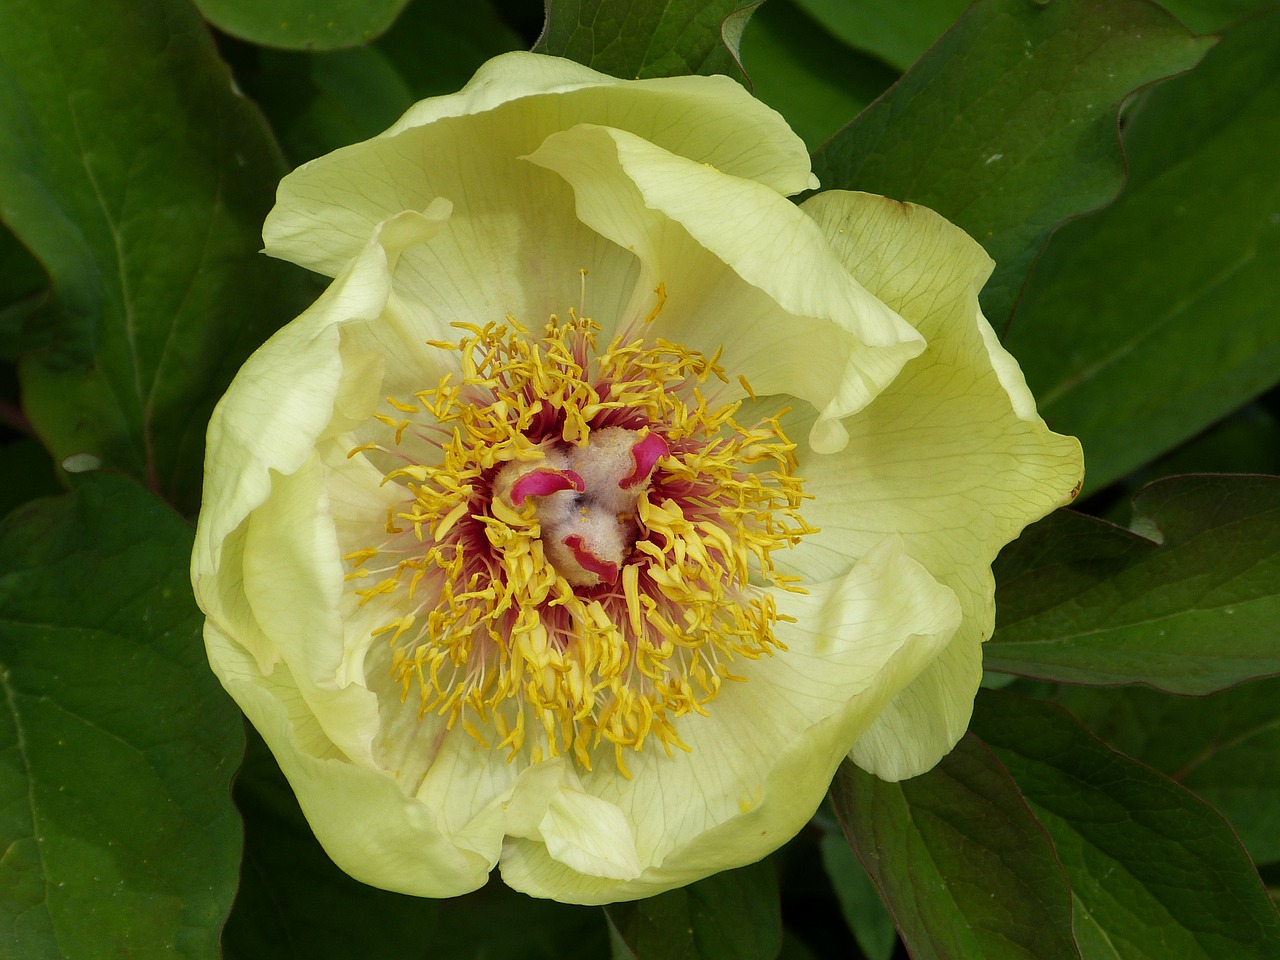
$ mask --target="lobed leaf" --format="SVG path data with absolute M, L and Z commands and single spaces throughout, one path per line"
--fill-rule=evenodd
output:
M 1147 537 L 1083 515 L 1060 510 L 1027 530 L 997 558 L 996 631 L 984 651 L 984 668 L 992 671 L 1083 684 L 1142 683 L 1175 693 L 1204 694 L 1248 680 L 1280 673 L 1280 637 L 1274 628 L 1280 620 L 1280 477 L 1210 476 L 1173 477 L 1149 485 L 1134 498 L 1135 528 Z
M 738 62 L 738 43 L 748 18 L 759 3 L 742 0 L 668 0 L 662 3 L 636 3 L 631 0 L 546 0 L 547 19 L 534 51 L 564 57 L 622 79 L 695 74 L 724 73 L 742 77 Z
M 827 34 L 790 0 L 768 0 L 753 16 L 742 37 L 741 52 L 743 66 L 749 77 L 753 95 L 780 112 L 812 151 L 897 80 L 897 73 L 848 48 Z
M 49 349 L 26 356 L 20 369 L 26 414 L 59 462 L 70 456 L 124 471 L 187 508 L 197 503 L 205 425 L 214 403 L 244 358 L 275 327 L 302 307 L 298 272 L 259 256 L 259 230 L 284 165 L 256 109 L 232 90 L 230 79 L 196 13 L 183 0 L 0 0 L 0 59 L 7 67 L 0 88 L 0 216 L 50 273 L 53 296 L 26 324 L 40 326 Z
M 1010 328 L 1007 344 L 1019 359 L 1044 416 L 1059 430 L 1079 436 L 1087 453 L 1089 489 L 1099 489 L 1191 437 L 1280 380 L 1280 187 L 1280 9 L 1236 26 L 1194 72 L 1151 91 L 1124 134 L 1132 172 L 1126 191 L 1111 208 L 1065 228 L 1054 240 Z
M 717 874 L 697 883 L 643 900 L 611 905 L 604 909 L 617 939 L 622 941 L 615 953 L 624 947 L 637 960 L 771 960 L 779 955 L 783 937 L 777 879 L 771 861 L 765 860 L 749 866 Z
M 1219 810 L 1228 819 L 1255 863 L 1264 864 L 1280 862 L 1280 680 L 1271 679 L 1244 684 L 1221 693 L 1190 699 L 1134 687 L 1118 689 L 1063 687 L 1056 695 L 1057 701 L 1068 708 L 1112 747 L 1158 769 Z
M 1147 0 L 1080 0 L 1043 4 L 1028 0 L 977 0 L 943 38 L 890 90 L 814 154 L 815 170 L 824 187 L 863 190 L 929 206 L 969 232 L 995 260 L 998 267 L 982 293 L 983 308 L 998 330 L 1006 323 L 1033 263 L 1051 232 L 1063 221 L 1109 202 L 1123 185 L 1124 165 L 1117 134 L 1117 110 L 1134 90 L 1196 65 L 1211 42 L 1193 37 L 1172 17 Z
M 1238 840 L 1217 812 L 1164 776 L 1117 753 L 1092 736 L 1059 706 L 983 690 L 978 697 L 972 728 L 1004 763 L 1040 822 L 1047 829 L 1070 882 L 1075 907 L 1073 924 L 1083 957 L 1129 960 L 1262 960 L 1280 955 L 1280 918 Z
M 172 956 L 211 959 L 218 956 L 218 935 L 235 895 L 241 846 L 240 824 L 229 797 L 230 781 L 244 748 L 242 719 L 208 669 L 200 636 L 203 619 L 192 598 L 186 574 L 193 533 L 169 508 L 123 477 L 101 474 L 86 477 L 74 495 L 31 503 L 0 523 L 0 789 L 0 955 L 26 960 Z
M 1011 778 L 989 750 L 970 735 L 930 773 L 899 783 L 886 783 L 846 761 L 832 785 L 832 797 L 851 846 L 877 884 L 913 959 L 950 958 L 954 960 L 1044 960 L 1080 957 L 1071 933 L 1071 889 L 1046 833 L 1036 821 Z
M 262 46 L 304 50 L 329 50 L 360 45 L 373 39 L 388 28 L 410 0 L 194 0 L 196 7 L 209 22 L 226 33 Z

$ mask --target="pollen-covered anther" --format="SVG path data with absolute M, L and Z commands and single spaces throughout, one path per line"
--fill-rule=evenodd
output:
M 623 776 L 629 776 L 624 755 L 655 739 L 665 752 L 687 748 L 678 729 L 684 716 L 705 714 L 724 684 L 745 679 L 732 665 L 786 649 L 772 631 L 780 619 L 770 591 L 799 589 L 790 577 L 775 570 L 772 555 L 810 532 L 797 511 L 804 499 L 792 448 L 775 415 L 750 427 L 739 424 L 742 401 L 718 403 L 703 389 L 711 380 L 731 384 L 716 359 L 664 340 L 615 338 L 600 350 L 594 322 L 572 315 L 567 322 L 552 318 L 540 338 L 508 317 L 508 325 L 458 325 L 466 334 L 457 343 L 431 342 L 454 356 L 459 370 L 410 402 L 390 402 L 397 415 L 375 416 L 352 453 L 391 466 L 383 481 L 404 489 L 404 503 L 388 511 L 385 543 L 346 555 L 359 603 L 386 606 L 387 617 L 376 631 L 392 648 L 392 677 L 423 719 L 434 713 L 483 744 L 535 762 L 566 754 L 586 770 L 609 751 Z

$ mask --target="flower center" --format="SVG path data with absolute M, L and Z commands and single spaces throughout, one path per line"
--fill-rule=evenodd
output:
M 666 341 L 618 338 L 598 352 L 594 322 L 573 315 L 565 322 L 553 317 L 539 338 L 508 317 L 506 325 L 457 325 L 467 336 L 431 345 L 456 356 L 458 371 L 408 400 L 387 398 L 395 414 L 375 413 L 370 440 L 349 454 L 370 456 L 404 492 L 402 508 L 389 510 L 386 542 L 347 555 L 361 602 L 385 605 L 389 618 L 375 633 L 390 635 L 394 675 L 406 700 L 416 692 L 420 718 L 434 711 L 481 742 L 536 761 L 566 753 L 589 770 L 600 746 L 611 748 L 622 774 L 628 775 L 623 753 L 656 738 L 666 750 L 685 748 L 673 721 L 689 713 L 706 714 L 739 657 L 755 659 L 781 648 L 772 631 L 779 618 L 769 587 L 800 589 L 774 568 L 771 553 L 811 532 L 797 512 L 804 498 L 791 445 L 774 415 L 749 428 L 734 420 L 742 403 L 715 404 L 703 391 L 710 379 L 728 382 L 715 359 Z
M 670 452 L 662 435 L 649 429 L 610 426 L 592 431 L 581 445 L 556 444 L 542 450 L 542 460 L 509 462 L 497 472 L 493 494 L 513 508 L 532 500 L 545 554 L 560 576 L 577 588 L 616 583 L 639 535 L 638 503 L 646 493 L 657 461 Z

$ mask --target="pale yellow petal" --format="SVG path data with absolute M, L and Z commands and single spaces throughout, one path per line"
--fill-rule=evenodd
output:
M 895 780 L 925 771 L 948 751 L 966 727 L 980 675 L 980 643 L 989 637 L 993 623 L 990 565 L 999 549 L 1031 522 L 1071 500 L 1083 476 L 1079 442 L 1053 433 L 1038 416 L 1015 361 L 1003 349 L 978 309 L 977 292 L 992 266 L 980 247 L 957 228 L 927 209 L 865 194 L 830 192 L 808 200 L 802 207 L 817 222 L 852 275 L 919 329 L 929 343 L 925 352 L 905 366 L 900 376 L 869 406 L 847 422 L 851 443 L 835 457 L 801 448 L 799 470 L 814 501 L 805 508 L 805 519 L 822 531 L 781 559 L 804 577 L 829 577 L 888 533 L 902 534 L 909 553 L 957 593 L 966 620 L 949 651 L 888 709 L 853 753 L 861 766 Z M 803 421 L 791 425 L 803 437 Z
M 534 150 L 549 133 L 583 121 L 626 129 L 674 152 L 745 177 L 755 178 L 786 195 L 814 186 L 805 147 L 780 116 L 726 77 L 673 77 L 627 83 L 567 61 L 516 52 L 490 60 L 459 93 L 418 103 L 386 134 L 306 163 L 283 181 L 264 230 L 267 252 L 333 276 L 360 250 L 373 225 L 403 209 L 421 209 L 434 197 L 446 197 L 456 205 L 460 221 L 506 279 L 529 264 L 548 264 L 535 248 L 549 237 L 536 229 L 541 221 L 555 230 L 559 215 L 554 194 L 530 178 L 530 169 L 515 159 Z M 569 263 L 570 270 L 592 263 Z
M 549 137 L 529 160 L 561 173 L 575 189 L 578 217 L 620 246 L 635 252 L 642 266 L 637 297 L 620 323 L 633 334 L 666 338 L 712 353 L 723 346 L 722 364 L 731 376 L 730 395 L 741 390 L 735 379 L 744 375 L 757 394 L 786 394 L 803 399 L 820 412 L 811 430 L 811 443 L 824 450 L 839 450 L 846 437 L 841 421 L 870 402 L 923 347 L 922 338 L 896 314 L 859 285 L 833 255 L 819 228 L 789 201 L 757 183 L 729 176 L 668 152 L 633 135 L 608 128 L 583 125 Z M 659 284 L 665 292 L 665 302 L 651 323 L 644 320 L 654 309 Z
M 385 307 L 390 291 L 390 271 L 406 246 L 427 241 L 441 229 L 449 213 L 438 204 L 422 214 L 407 210 L 373 229 L 361 254 L 306 312 L 280 330 L 248 359 L 213 413 L 208 430 L 203 501 L 197 527 L 192 572 L 197 595 L 202 596 L 201 579 L 218 572 L 222 543 L 269 494 L 273 473 L 290 474 L 309 458 L 317 441 L 330 427 L 343 383 L 344 365 L 340 349 L 340 328 L 345 324 L 376 318 Z
M 632 880 L 640 874 L 641 866 L 635 847 L 631 823 L 619 807 L 592 795 L 568 788 L 561 788 L 554 795 L 539 828 L 539 833 L 550 858 L 582 874 L 617 880 Z
M 238 701 L 275 755 L 316 835 L 330 857 L 345 871 L 362 882 L 418 896 L 443 897 L 461 895 L 485 884 L 494 862 L 454 844 L 436 827 L 434 814 L 427 806 L 403 793 L 396 782 L 381 772 L 351 763 L 324 735 L 284 664 L 278 664 L 272 673 L 264 675 L 240 644 L 226 636 L 213 623 L 206 623 L 205 638 L 210 662 L 228 692 Z
M 573 902 L 598 903 L 648 896 L 761 858 L 794 834 L 812 814 L 850 743 L 866 730 L 880 710 L 939 654 L 958 626 L 960 614 L 954 595 L 903 552 L 901 541 L 889 537 L 842 578 L 813 586 L 808 595 L 780 595 L 780 609 L 797 620 L 778 633 L 789 649 L 769 658 L 732 665 L 746 682 L 730 683 L 709 706 L 709 717 L 687 716 L 676 723 L 680 736 L 691 749 L 666 755 L 653 744 L 624 758 L 632 778 L 622 777 L 611 763 L 582 776 L 583 789 L 621 809 L 632 827 L 643 873 L 631 881 L 571 869 L 534 842 L 511 842 L 501 863 L 506 883 L 529 893 Z

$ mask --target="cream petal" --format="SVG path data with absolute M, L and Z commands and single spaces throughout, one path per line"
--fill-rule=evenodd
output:
M 260 673 L 254 658 L 210 621 L 206 623 L 205 636 L 210 662 L 222 682 L 266 740 L 291 785 L 312 828 L 329 856 L 347 873 L 365 883 L 427 898 L 456 896 L 481 887 L 487 880 L 493 861 L 454 844 L 437 828 L 432 809 L 402 792 L 396 782 L 384 773 L 350 763 L 325 737 L 283 662 L 269 674 Z
M 344 665 L 346 624 L 338 609 L 344 592 L 343 571 L 321 465 L 315 455 L 292 473 L 276 476 L 270 496 L 248 518 L 242 570 L 244 595 L 260 628 L 291 671 L 295 683 L 327 737 L 355 762 L 373 767 L 372 743 L 379 727 L 376 697 L 360 684 L 341 685 L 337 679 Z
M 532 329 L 539 329 L 552 313 L 564 314 L 574 309 L 607 323 L 628 303 L 637 273 L 634 257 L 588 228 L 573 215 L 572 197 L 565 183 L 543 169 L 494 154 L 483 159 L 456 156 L 456 179 L 476 180 L 457 201 L 447 230 L 427 244 L 407 252 L 400 262 L 386 316 L 376 331 L 382 334 L 393 322 L 401 331 L 399 340 L 410 345 L 411 355 L 423 353 L 423 339 L 456 340 L 461 333 L 449 326 L 456 322 L 479 324 L 504 321 L 508 314 Z M 442 160 L 432 167 L 438 175 L 446 165 Z
M 208 429 L 204 492 L 192 562 L 193 585 L 199 598 L 214 593 L 200 581 L 219 572 L 222 543 L 269 494 L 273 473 L 290 474 L 311 456 L 315 443 L 330 428 L 344 373 L 339 327 L 354 321 L 375 319 L 385 307 L 389 293 L 389 272 L 405 246 L 426 241 L 443 227 L 448 211 L 437 204 L 424 215 L 407 210 L 374 228 L 363 251 L 306 312 L 280 330 L 248 359 L 215 410 Z
M 729 685 L 709 706 L 709 717 L 688 716 L 677 722 L 679 734 L 692 750 L 667 756 L 653 745 L 625 759 L 633 778 L 625 779 L 608 763 L 582 777 L 583 790 L 619 808 L 632 826 L 643 873 L 629 881 L 571 869 L 533 842 L 510 842 L 501 860 L 504 880 L 518 890 L 571 902 L 600 903 L 648 896 L 761 858 L 794 834 L 814 811 L 850 743 L 872 723 L 876 714 L 941 652 L 961 621 L 956 597 L 904 552 L 900 540 L 888 538 L 841 578 L 812 586 L 808 595 L 779 595 L 779 610 L 797 619 L 778 632 L 789 648 L 770 658 L 733 664 L 746 681 Z
M 439 829 L 461 847 L 474 850 L 496 864 L 507 834 L 534 834 L 567 777 L 566 766 L 561 758 L 530 765 L 508 760 L 507 752 L 482 746 L 459 726 L 445 733 L 416 794 L 417 798 L 435 810 Z M 422 742 L 410 737 L 401 737 L 407 743 Z
M 981 248 L 957 228 L 929 210 L 870 195 L 833 192 L 810 199 L 801 208 L 815 219 L 852 275 L 912 323 L 928 340 L 927 352 L 905 366 L 900 376 L 869 406 L 847 422 L 851 443 L 834 457 L 801 446 L 799 472 L 814 500 L 804 508 L 805 520 L 821 530 L 779 560 L 806 579 L 830 576 L 889 532 L 902 534 L 909 553 L 957 593 L 966 619 L 950 650 L 889 708 L 853 752 L 860 766 L 894 780 L 927 771 L 964 732 L 980 676 L 980 643 L 989 637 L 993 622 L 990 565 L 999 549 L 1031 522 L 1073 499 L 1083 475 L 1078 441 L 1052 433 L 1038 416 L 1015 361 L 1005 352 L 978 309 L 977 292 L 992 266 Z M 798 419 L 787 425 L 802 437 L 805 423 Z
M 268 253 L 333 276 L 359 251 L 374 224 L 402 209 L 421 209 L 433 197 L 447 197 L 457 205 L 460 219 L 473 225 L 468 240 L 493 256 L 491 269 L 512 274 L 543 262 L 538 256 L 538 221 L 556 212 L 547 202 L 555 197 L 529 178 L 529 168 L 514 159 L 534 150 L 549 133 L 582 121 L 626 128 L 670 150 L 743 177 L 755 178 L 786 195 L 815 186 L 804 145 L 781 117 L 726 77 L 677 77 L 625 82 L 563 60 L 516 52 L 493 59 L 459 93 L 420 102 L 384 135 L 310 161 L 284 179 L 263 231 Z M 571 271 L 591 263 L 569 263 Z
M 991 631 L 982 632 L 973 619 L 967 621 L 937 658 L 889 704 L 855 743 L 848 755 L 857 765 L 885 780 L 898 781 L 917 776 L 931 769 L 951 751 L 967 730 L 982 675 L 982 643 Z
M 631 131 L 677 154 L 716 166 L 735 176 L 756 180 L 785 196 L 820 186 L 811 172 L 808 150 L 781 115 L 745 91 L 740 84 L 724 76 L 674 76 L 633 81 L 621 80 L 564 59 L 514 52 L 489 60 L 457 95 L 427 99 L 410 108 L 386 135 L 442 119 L 486 112 L 504 103 L 544 95 L 561 95 L 561 103 L 536 106 L 555 110 L 560 129 L 583 121 Z
M 431 238 L 448 218 L 448 205 L 436 204 L 425 213 L 406 211 L 377 226 L 363 252 L 306 313 L 280 331 L 250 358 L 215 411 L 210 425 L 205 488 L 192 559 L 193 586 L 210 622 L 245 645 L 263 672 L 285 659 L 323 727 L 356 762 L 371 765 L 368 742 L 376 726 L 376 710 L 369 693 L 339 682 L 344 626 L 339 610 L 342 571 L 316 446 L 342 428 L 376 396 L 357 378 L 375 376 L 379 367 L 363 358 L 343 357 L 340 327 L 378 316 L 389 293 L 389 273 L 404 248 Z
M 638 299 L 623 318 L 639 327 L 653 308 L 653 292 L 660 284 L 666 295 L 665 305 L 645 329 L 647 337 L 665 337 L 709 353 L 723 346 L 722 364 L 731 375 L 744 375 L 758 394 L 789 394 L 809 402 L 820 413 L 811 431 L 811 443 L 822 450 L 838 450 L 847 438 L 840 421 L 868 404 L 925 345 L 921 337 L 897 315 L 852 279 L 813 222 L 786 199 L 753 181 L 740 179 L 668 152 L 627 132 L 582 124 L 551 136 L 528 159 L 563 175 L 575 190 L 578 218 L 622 247 L 634 251 L 642 265 Z
M 539 833 L 549 856 L 579 873 L 616 880 L 632 880 L 641 874 L 641 866 L 634 842 L 631 825 L 623 811 L 613 804 L 586 793 L 565 787 L 556 791 L 539 826 Z
M 446 718 L 433 711 L 419 717 L 415 695 L 402 702 L 400 685 L 393 678 L 391 650 L 385 643 L 373 646 L 365 662 L 368 688 L 377 695 L 381 721 L 372 749 L 377 764 L 399 783 L 401 789 L 434 811 L 436 828 L 460 848 L 482 855 L 492 864 L 497 862 L 506 835 L 535 836 L 556 791 L 572 780 L 563 757 L 531 765 L 519 757 L 512 760 L 507 752 L 481 744 L 459 724 L 450 729 Z

